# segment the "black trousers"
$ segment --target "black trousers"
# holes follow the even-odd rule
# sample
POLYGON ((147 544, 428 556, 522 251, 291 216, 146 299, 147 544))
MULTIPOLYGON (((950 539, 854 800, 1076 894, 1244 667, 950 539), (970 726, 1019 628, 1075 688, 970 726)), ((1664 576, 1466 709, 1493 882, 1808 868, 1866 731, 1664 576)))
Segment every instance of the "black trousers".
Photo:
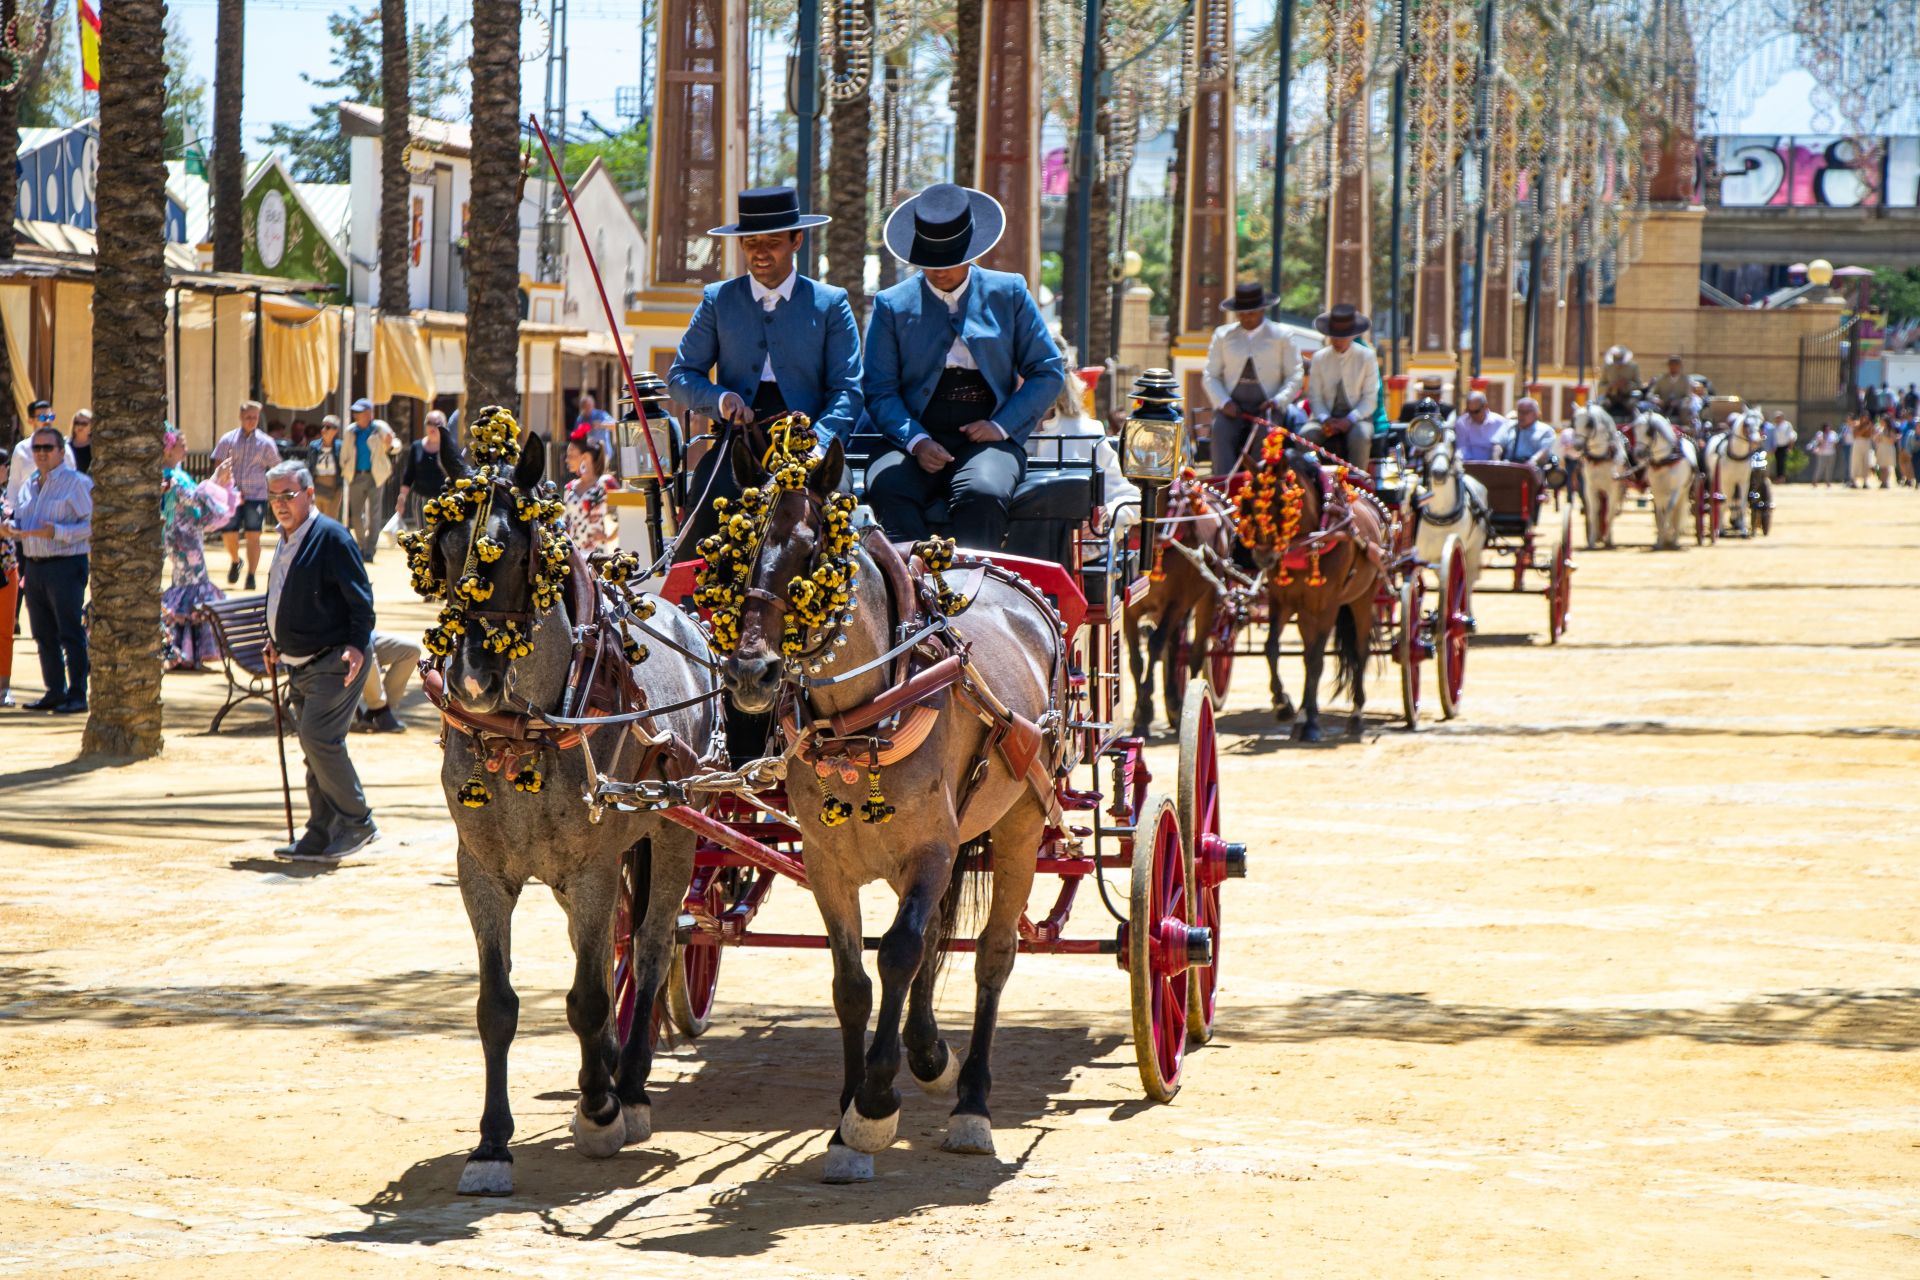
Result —
POLYGON ((83 609, 89 569, 89 556, 82 554, 28 560, 22 591, 48 697, 59 700, 86 696, 89 664, 83 609))
POLYGON ((866 498, 881 526, 895 542, 924 539, 932 532, 926 513, 944 497, 948 510, 947 533, 961 546, 978 550, 997 551, 1004 541, 1011 498, 1027 468, 1024 448, 1008 439, 980 445, 955 432, 936 431, 930 436, 955 457, 953 463, 933 474, 926 471, 913 456, 897 450, 872 465, 867 478, 866 498))

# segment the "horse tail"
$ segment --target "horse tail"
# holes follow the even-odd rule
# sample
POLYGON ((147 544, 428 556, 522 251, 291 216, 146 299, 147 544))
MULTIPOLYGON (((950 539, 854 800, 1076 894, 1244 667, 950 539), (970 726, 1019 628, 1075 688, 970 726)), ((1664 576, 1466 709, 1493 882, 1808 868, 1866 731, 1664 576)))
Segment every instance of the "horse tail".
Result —
POLYGON ((962 917, 966 918, 968 931, 976 926, 990 897, 991 872, 989 868, 990 835, 984 834, 975 840, 962 845, 957 852, 949 881, 942 895, 934 933, 927 938, 936 982, 939 978, 950 952, 950 942, 962 932, 962 917))
POLYGON ((1334 642, 1336 662, 1336 680, 1334 696, 1341 697, 1353 689, 1363 670, 1367 656, 1361 652, 1358 627, 1353 615, 1353 606, 1342 605, 1338 610, 1335 626, 1334 642))

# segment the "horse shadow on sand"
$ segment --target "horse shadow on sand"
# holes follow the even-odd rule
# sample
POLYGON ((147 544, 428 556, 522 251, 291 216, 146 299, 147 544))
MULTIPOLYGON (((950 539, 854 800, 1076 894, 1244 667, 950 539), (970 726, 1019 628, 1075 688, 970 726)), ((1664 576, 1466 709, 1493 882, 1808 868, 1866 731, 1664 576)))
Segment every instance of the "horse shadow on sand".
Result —
MULTIPOLYGON (((828 1015, 794 1018, 755 1013, 720 1024, 693 1049, 699 1065, 690 1077, 654 1084, 656 1138, 603 1161, 582 1157, 561 1125, 514 1141, 515 1194, 497 1199, 456 1195, 465 1147, 415 1162, 360 1208, 370 1219, 364 1227, 327 1236, 329 1242, 427 1245, 479 1237, 490 1218, 533 1215, 546 1235, 615 1242, 630 1248, 718 1258, 755 1256, 775 1247, 790 1230, 828 1225, 870 1225, 903 1219, 927 1208, 986 1204, 997 1187, 1016 1176, 1060 1119, 1080 1110, 1108 1111, 1117 1120, 1140 1110, 1131 1058, 1108 1060, 1124 1038, 1053 1016, 1045 1026, 1002 1018, 996 1037, 993 1107, 998 1155, 989 1159, 940 1151, 950 1101, 923 1098, 905 1078, 899 1141, 876 1158, 876 1179, 866 1184, 827 1187, 820 1180, 840 1072, 840 1035, 828 1015), (1091 1070, 1095 1087, 1070 1080, 1091 1070)), ((572 1101, 571 1091, 538 1094, 545 1101, 572 1101)))

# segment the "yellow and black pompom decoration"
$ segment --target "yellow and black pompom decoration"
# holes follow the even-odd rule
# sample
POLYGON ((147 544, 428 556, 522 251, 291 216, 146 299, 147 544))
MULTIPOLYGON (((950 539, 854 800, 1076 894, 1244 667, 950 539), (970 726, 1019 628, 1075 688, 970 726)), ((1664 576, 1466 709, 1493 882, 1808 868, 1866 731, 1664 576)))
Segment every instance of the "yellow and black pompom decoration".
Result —
POLYGON ((539 794, 543 785, 543 776, 537 768, 530 765, 519 769, 510 779, 515 791, 531 794, 539 794))
POLYGON ((973 601, 952 590, 943 575, 954 566, 957 543, 952 539, 937 535, 913 544, 912 554, 919 559, 931 578, 935 589, 939 609, 945 616, 952 617, 965 611, 973 601))
POLYGON ((861 804, 860 811, 863 823, 876 825, 889 822, 895 815, 895 807, 886 801, 880 786, 880 771, 876 765, 868 769, 868 798, 861 804))
POLYGON ((816 782, 821 794, 821 807, 819 818, 822 825, 831 828, 842 826, 850 819, 853 813, 852 805, 832 794, 823 779, 816 775, 816 782))
POLYGON ((484 407, 474 419, 469 430, 469 451, 475 457, 485 462, 498 464, 511 468, 518 462, 521 450, 519 425, 510 411, 498 405, 484 407))
POLYGON ((637 665, 646 661, 650 653, 649 649, 629 635, 623 634, 621 638, 622 651, 630 663, 637 665))
POLYGON ((480 762, 476 761, 468 779, 463 783, 456 793, 456 798, 464 807, 477 809, 485 806, 491 802, 491 793, 482 780, 480 762))

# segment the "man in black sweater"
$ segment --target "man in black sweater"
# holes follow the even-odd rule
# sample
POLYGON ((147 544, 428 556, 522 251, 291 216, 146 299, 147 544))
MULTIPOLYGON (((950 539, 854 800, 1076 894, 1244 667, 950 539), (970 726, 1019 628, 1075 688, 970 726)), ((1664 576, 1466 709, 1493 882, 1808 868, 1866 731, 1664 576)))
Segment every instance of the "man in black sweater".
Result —
POLYGON ((344 526, 317 511, 311 474, 304 462, 287 461, 271 469, 267 476, 270 509, 280 529, 280 542, 270 569, 267 607, 270 663, 287 670, 291 712, 306 762, 306 787, 310 810, 307 828, 298 841, 275 851, 291 859, 335 863, 372 842, 378 835, 359 778, 346 748, 347 734, 359 701, 362 671, 374 621, 372 592, 357 545, 344 526))

